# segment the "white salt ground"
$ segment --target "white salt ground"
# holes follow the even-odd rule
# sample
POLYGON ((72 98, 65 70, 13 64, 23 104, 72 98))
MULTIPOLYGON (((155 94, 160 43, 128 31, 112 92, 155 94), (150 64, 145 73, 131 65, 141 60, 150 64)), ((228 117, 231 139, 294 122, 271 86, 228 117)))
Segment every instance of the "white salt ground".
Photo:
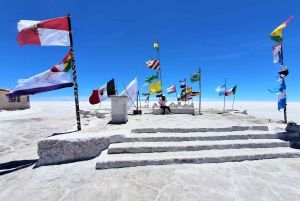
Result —
MULTIPOLYGON (((98 157, 91 160, 66 164, 46 166, 34 168, 34 164, 38 158, 37 153, 37 145, 38 141, 54 134, 63 134, 67 131, 76 131, 75 103, 67 101, 63 102, 37 102, 31 102, 31 109, 16 111, 0 111, 0 200, 130 200, 300 200, 299 186, 300 158, 251 161, 215 164, 195 164, 156 166, 150 166, 103 170, 95 170, 95 165, 98 161, 98 157)), ((235 102, 234 107, 235 111, 230 111, 232 103, 226 102, 226 114, 217 114, 223 111, 223 101, 202 101, 201 106, 202 115, 151 115, 151 108, 142 108, 143 115, 128 115, 128 122, 123 125, 115 125, 107 124, 110 120, 110 102, 102 102, 99 112, 103 113, 103 118, 90 117, 81 119, 82 133, 97 132, 102 135, 112 130, 129 130, 133 128, 160 127, 172 128, 207 127, 227 127, 235 125, 267 125, 271 131, 283 131, 286 125, 278 122, 283 119, 283 113, 277 110, 277 102, 235 102), (248 115, 240 114, 242 110, 247 110, 248 115)), ((287 111, 287 120, 300 124, 300 102, 288 102, 287 111)), ((97 110, 99 105, 92 106, 87 102, 80 102, 80 110, 97 110)), ((199 103, 194 101, 197 112, 199 103)), ((144 101, 140 105, 145 106, 144 101)), ((150 102, 151 107, 154 102, 150 102)))

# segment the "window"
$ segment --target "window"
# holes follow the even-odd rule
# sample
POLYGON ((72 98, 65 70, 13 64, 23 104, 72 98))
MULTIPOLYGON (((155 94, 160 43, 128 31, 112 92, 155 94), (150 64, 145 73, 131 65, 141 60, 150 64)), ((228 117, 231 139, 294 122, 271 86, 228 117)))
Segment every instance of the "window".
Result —
POLYGON ((20 102, 20 97, 18 96, 19 97, 14 97, 9 99, 9 102, 20 102))

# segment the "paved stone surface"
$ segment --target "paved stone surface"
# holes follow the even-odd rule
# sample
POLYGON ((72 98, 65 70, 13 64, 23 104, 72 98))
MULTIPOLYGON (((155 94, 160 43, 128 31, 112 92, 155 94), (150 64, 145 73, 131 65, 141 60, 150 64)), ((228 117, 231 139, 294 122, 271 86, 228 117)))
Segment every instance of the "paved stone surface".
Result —
POLYGON ((99 163, 98 161, 96 165, 96 169, 120 168, 125 167, 131 167, 151 165, 165 165, 187 163, 193 163, 197 164, 208 163, 215 163, 232 162, 248 160, 256 160, 278 158, 289 158, 300 157, 300 150, 288 148, 277 147, 275 148, 267 148, 245 149, 235 149, 213 150, 191 151, 170 152, 152 153, 119 154, 107 154, 107 149, 101 153, 99 163))
POLYGON ((231 149, 254 148, 262 148, 285 147, 289 147, 289 143, 278 139, 251 139, 249 140, 233 140, 211 141, 193 141, 171 142, 138 142, 124 143, 110 144, 108 148, 108 154, 131 153, 143 153, 164 152, 190 151, 208 150, 217 149, 231 149))

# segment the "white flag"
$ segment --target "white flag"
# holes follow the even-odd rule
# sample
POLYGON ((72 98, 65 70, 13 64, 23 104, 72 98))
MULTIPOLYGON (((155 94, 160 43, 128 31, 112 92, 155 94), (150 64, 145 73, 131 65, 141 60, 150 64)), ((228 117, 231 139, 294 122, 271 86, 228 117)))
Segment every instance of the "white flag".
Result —
POLYGON ((125 88, 127 89, 123 91, 119 96, 127 96, 129 98, 127 102, 127 110, 129 110, 129 109, 134 103, 137 99, 138 91, 138 87, 137 78, 136 78, 125 88))
POLYGON ((73 86, 73 82, 71 81, 70 76, 68 72, 53 72, 50 70, 48 70, 44 72, 27 79, 22 79, 18 80, 18 85, 14 88, 13 92, 6 94, 7 98, 11 98, 23 95, 35 94, 50 91, 73 86))

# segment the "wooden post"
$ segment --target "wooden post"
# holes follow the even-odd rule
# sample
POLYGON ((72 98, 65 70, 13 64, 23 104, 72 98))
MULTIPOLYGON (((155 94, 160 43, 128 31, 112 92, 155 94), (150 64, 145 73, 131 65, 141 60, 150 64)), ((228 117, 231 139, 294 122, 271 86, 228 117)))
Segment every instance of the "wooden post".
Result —
POLYGON ((76 69, 74 55, 73 43, 72 36, 71 22, 71 18, 70 14, 68 14, 69 30, 70 44, 70 48, 72 56, 71 64, 72 68, 73 77, 74 89, 74 94, 75 102, 76 112, 77 126, 77 130, 80 131, 81 129, 80 115, 79 110, 79 106, 78 91, 77 78, 76 73, 76 69))

